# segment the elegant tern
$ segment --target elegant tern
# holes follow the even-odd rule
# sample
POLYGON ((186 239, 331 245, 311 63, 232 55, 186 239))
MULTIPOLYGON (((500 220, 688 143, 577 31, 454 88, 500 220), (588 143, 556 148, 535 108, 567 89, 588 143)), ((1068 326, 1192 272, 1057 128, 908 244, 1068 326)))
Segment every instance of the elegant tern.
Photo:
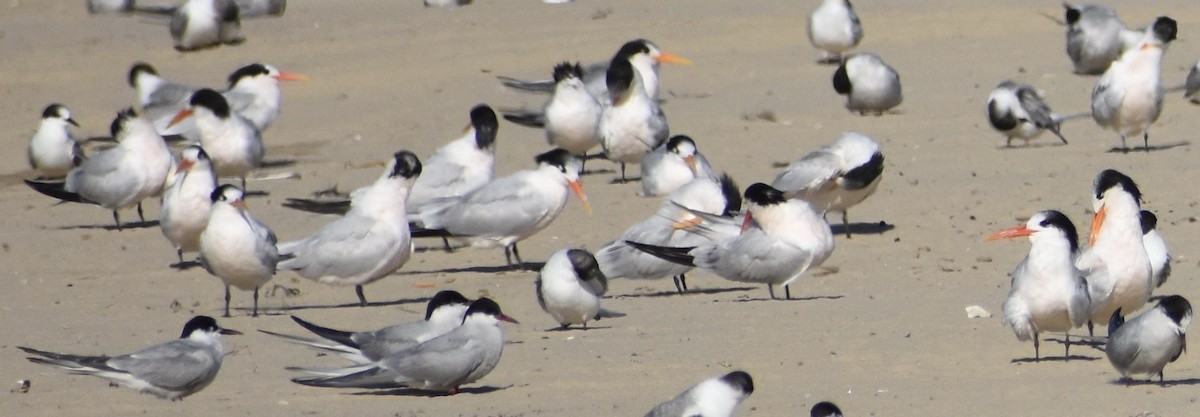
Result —
POLYGON ((1090 247, 1082 253, 1076 261, 1076 266, 1086 275, 1092 307, 1088 333, 1092 333, 1092 323, 1105 323, 1116 309, 1128 312, 1135 312, 1149 300, 1153 288, 1152 267, 1143 243, 1140 216, 1141 192, 1131 178, 1119 172, 1110 169, 1101 172, 1095 181, 1093 199, 1094 214, 1089 239, 1090 247))
POLYGON ((715 417, 731 417, 735 415, 738 407, 754 390, 753 380, 749 374, 743 371, 734 371, 719 377, 715 377, 705 380, 683 392, 674 398, 657 406, 647 413, 644 417, 669 417, 692 416, 715 417))
POLYGON ((195 117, 197 130, 200 134, 200 143, 212 160, 216 173, 219 177, 231 176, 240 178, 244 190, 247 176, 261 165, 265 151, 260 132, 250 121, 238 114, 233 112, 224 96, 212 89, 200 89, 191 96, 188 107, 178 112, 168 127, 190 117, 195 117))
POLYGON ((601 308, 599 299, 607 292, 608 286, 607 279, 592 254, 582 249, 563 249, 551 255, 535 280, 535 289, 539 306, 560 324, 559 329, 565 330, 574 324, 580 324, 586 330, 588 321, 611 317, 621 317, 623 314, 601 308))
POLYGON ((1145 149, 1148 153, 1148 129, 1158 118, 1162 110, 1164 93, 1161 81, 1161 62, 1168 44, 1177 37, 1177 22, 1169 17, 1159 17, 1146 30, 1137 46, 1128 50, 1106 70, 1094 87, 1091 98, 1091 111, 1093 119, 1102 127, 1116 131, 1121 136, 1121 151, 1129 152, 1125 137, 1143 135, 1145 149))
POLYGON ((666 195, 697 178, 716 178, 706 157, 699 151, 694 139, 684 135, 677 135, 669 139, 663 144, 646 155, 641 164, 641 181, 642 189, 639 196, 657 196, 666 195))
POLYGON ((641 163, 646 155, 665 141, 670 133, 666 118, 656 100, 647 94, 643 86, 643 81, 629 61, 618 57, 610 65, 606 78, 611 101, 604 103, 598 128, 602 148, 605 158, 620 164, 621 172, 620 182, 628 181, 625 173, 626 163, 641 163))
POLYGON ((846 57, 833 75, 833 87, 838 94, 846 96, 846 108, 864 115, 868 113, 879 115, 899 105, 902 100, 901 82, 897 72, 876 55, 868 53, 855 53, 846 57))
POLYGON ((211 194, 217 187, 217 180, 210 160, 206 152, 199 145, 189 145, 182 150, 173 176, 162 197, 162 206, 159 222, 162 233, 176 250, 182 268, 184 252, 198 252, 200 248, 200 235, 207 226, 212 205, 211 194))

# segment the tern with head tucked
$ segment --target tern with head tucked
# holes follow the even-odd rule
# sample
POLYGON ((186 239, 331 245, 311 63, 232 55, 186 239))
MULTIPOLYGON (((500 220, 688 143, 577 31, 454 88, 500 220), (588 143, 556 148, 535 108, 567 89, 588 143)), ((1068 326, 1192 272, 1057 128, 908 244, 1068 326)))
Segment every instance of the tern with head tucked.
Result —
POLYGON ((752 377, 744 371, 735 371, 725 375, 705 380, 683 392, 674 398, 657 406, 643 417, 690 417, 694 416, 713 417, 731 417, 735 415, 738 407, 754 390, 754 385, 752 377))
MULTIPOLYGON (((288 335, 261 330, 259 331, 296 343, 337 354, 357 364, 365 364, 377 361, 449 332, 461 324, 471 301, 456 291, 447 290, 438 292, 429 300, 424 319, 385 327, 374 331, 352 332, 326 328, 292 316, 296 323, 323 339, 314 339, 288 335)), ((325 372, 325 369, 303 369, 303 371, 318 374, 325 372)))
POLYGON ((37 356, 28 358, 31 362, 59 367, 67 370, 73 374, 97 376, 116 384, 164 399, 180 400, 205 388, 214 380, 219 371, 225 354, 219 335, 237 335, 242 333, 219 327, 214 319, 206 316, 196 316, 186 323, 180 338, 166 343, 149 347, 129 354, 116 356, 86 356, 56 353, 24 347, 17 347, 23 351, 37 356))
POLYGON ((159 222, 162 233, 175 248, 182 268, 183 264, 183 253, 200 251, 200 237, 207 225, 212 205, 211 194, 217 187, 217 181, 211 162, 203 149, 197 145, 189 145, 182 150, 173 176, 162 198, 162 206, 159 222))
POLYGON ((274 277, 280 257, 276 244, 277 240, 274 232, 247 212, 242 190, 232 185, 222 185, 211 193, 212 207, 208 223, 200 238, 200 262, 209 273, 221 279, 225 287, 225 303, 224 316, 229 318, 230 285, 245 291, 253 291, 254 302, 252 316, 257 316, 259 289, 274 277))
POLYGON ((1192 318, 1192 308, 1187 299, 1178 295, 1170 295, 1162 298, 1157 306, 1141 314, 1127 322, 1123 321, 1120 309, 1112 314, 1109 327, 1109 338, 1104 350, 1110 362, 1122 376, 1121 381, 1131 382, 1130 375, 1141 374, 1158 375, 1160 384, 1164 382, 1163 370, 1168 363, 1176 361, 1186 350, 1186 331, 1192 318))
POLYGON ((1031 246, 1028 254, 1011 274, 1011 289, 1003 305, 1003 324, 1011 327, 1019 341, 1033 340, 1035 351, 1035 360, 1040 360, 1040 332, 1066 332, 1064 360, 1069 360, 1070 330, 1084 325, 1089 318, 1090 300, 1086 282, 1082 273, 1073 265, 1078 249, 1078 235, 1072 222, 1062 213, 1056 210, 1047 210, 1033 214, 1025 224, 1000 231, 989 236, 986 240, 1007 239, 1029 237, 1031 246))
POLYGON ((628 181, 625 172, 627 163, 641 163, 648 153, 662 144, 670 134, 666 118, 656 100, 645 91, 642 79, 628 60, 619 57, 614 59, 608 70, 607 81, 610 101, 604 104, 598 128, 602 149, 606 159, 619 163, 621 168, 620 182, 628 181))
POLYGON ((1047 129, 1060 139, 1064 145, 1068 143, 1060 131, 1060 124, 1064 117, 1053 113, 1040 92, 1031 86, 1017 83, 1010 80, 1004 80, 990 93, 987 104, 988 120, 993 128, 1006 136, 1006 147, 1011 147, 1013 138, 1024 140, 1026 146, 1047 129))
POLYGON ((1117 60, 1127 48, 1135 48, 1141 36, 1139 32, 1127 29, 1114 10, 1101 5, 1090 4, 1076 5, 1064 1, 1066 23, 1068 28, 1066 34, 1066 47, 1067 53, 1073 64, 1075 73, 1079 74, 1096 75, 1104 73, 1113 61, 1117 60))
POLYGON ((224 44, 238 44, 246 40, 241 34, 240 10, 234 0, 187 0, 184 4, 175 9, 170 22, 169 29, 177 50, 182 51, 189 51, 224 44))
POLYGON ((1106 70, 1093 89, 1091 105, 1092 117, 1101 127, 1115 130, 1121 136, 1121 151, 1128 152, 1126 137, 1142 134, 1144 141, 1145 150, 1149 152, 1148 139, 1148 129, 1158 118, 1162 110, 1164 93, 1161 81, 1161 62, 1168 44, 1177 37, 1177 21, 1161 15, 1145 31, 1138 44, 1126 51, 1106 70))
MULTIPOLYGON (((625 43, 611 59, 584 67, 582 79, 591 95, 602 102, 611 100, 606 79, 611 63, 616 60, 628 60, 642 78, 642 85, 647 95, 656 100, 659 96, 659 63, 667 63, 681 65, 692 65, 691 60, 662 51, 655 43, 645 39, 635 39, 625 43)), ((503 84, 512 88, 528 91, 553 92, 556 84, 555 80, 523 81, 507 77, 499 77, 503 84)))
POLYGON ((550 225, 565 207, 570 191, 578 196, 586 211, 590 214, 590 205, 579 181, 580 160, 565 150, 555 149, 535 157, 537 168, 517 172, 505 177, 498 178, 459 198, 448 198, 427 206, 418 214, 420 226, 412 232, 414 237, 450 237, 467 241, 471 246, 479 248, 504 247, 508 267, 520 267, 523 263, 517 249, 517 243, 535 234, 550 225), (515 256, 516 264, 511 261, 515 256))
POLYGON ((224 96, 211 89, 201 89, 194 93, 189 101, 189 107, 179 111, 168 127, 190 117, 195 117, 201 145, 211 158, 216 174, 220 177, 234 176, 239 178, 244 190, 247 176, 261 165, 265 150, 259 130, 248 120, 232 110, 224 96))
POLYGON ((1152 267, 1152 275, 1155 288, 1159 288, 1167 282, 1172 271, 1171 266, 1172 257, 1164 239, 1157 229, 1158 217, 1151 212, 1146 210, 1142 210, 1139 216, 1142 233, 1143 233, 1142 240, 1152 267))
POLYGON ((405 207, 409 191, 422 171, 422 165, 416 156, 407 150, 396 153, 382 175, 373 185, 356 190, 352 195, 352 207, 346 215, 328 224, 306 239, 279 244, 279 251, 286 259, 278 264, 279 269, 296 271, 302 277, 331 285, 354 286, 361 306, 365 307, 367 302, 363 293, 363 286, 390 275, 406 263, 412 254, 413 246, 405 207))
POLYGON ((641 164, 641 181, 642 189, 639 196, 659 196, 669 194, 678 188, 698 178, 706 178, 715 179, 711 166, 703 154, 699 151, 695 142, 692 138, 682 135, 677 135, 669 139, 663 144, 646 155, 641 164))
POLYGON ((117 146, 93 155, 67 174, 65 182, 25 181, 27 185, 42 193, 62 200, 95 204, 113 211, 113 218, 119 231, 121 227, 118 209, 137 206, 139 217, 144 221, 140 202, 149 197, 160 195, 173 164, 172 156, 163 139, 148 122, 131 109, 119 112, 110 126, 111 133, 118 142, 117 146))
POLYGON ((575 324, 580 324, 586 330, 588 321, 611 317, 620 317, 624 314, 600 308, 600 297, 607 293, 608 286, 607 279, 592 254, 582 249, 563 249, 551 255, 535 280, 535 289, 538 302, 542 309, 553 317, 560 325, 559 329, 564 330, 575 324))
POLYGON ((710 226, 703 224, 692 226, 699 233, 707 235, 713 241, 693 247, 663 247, 631 241, 626 242, 638 249, 672 262, 700 267, 730 281, 766 284, 771 298, 775 300, 774 285, 785 286, 785 297, 790 299, 789 284, 798 279, 807 271, 821 265, 834 251, 834 240, 829 225, 803 200, 786 198, 783 192, 762 183, 757 183, 748 187, 744 195, 749 207, 739 229, 732 228, 734 220, 696 212, 692 213, 716 225, 710 226))
POLYGON ((841 61, 842 54, 857 46, 863 37, 863 32, 861 23, 849 0, 824 0, 809 16, 807 28, 807 34, 812 45, 823 52, 822 62, 836 63, 841 61))
POLYGON ((832 211, 842 213, 842 221, 847 237, 851 237, 848 216, 848 209, 860 203, 875 192, 882 177, 884 158, 875 140, 861 133, 847 132, 830 145, 821 148, 788 165, 772 182, 772 186, 784 192, 787 197, 799 199, 809 202, 814 210, 822 214, 832 211))
POLYGON ((70 126, 78 127, 78 123, 72 118, 70 110, 65 106, 60 104, 51 104, 45 108, 42 114, 39 128, 29 142, 28 157, 31 167, 40 174, 40 178, 60 178, 66 176, 69 172, 82 163, 85 158, 81 145, 70 131, 70 126))
POLYGON ((864 115, 869 113, 880 115, 899 105, 903 100, 900 78, 897 72, 876 55, 868 53, 856 53, 846 57, 833 75, 833 87, 838 94, 846 96, 846 108, 864 115))
POLYGON ((503 314, 498 304, 487 298, 480 298, 470 305, 461 324, 450 332, 368 364, 345 368, 329 370, 323 375, 294 378, 293 383, 318 387, 382 389, 407 388, 456 394, 460 386, 476 382, 490 373, 500 361, 505 338, 498 322, 503 321, 514 323, 518 322, 503 314))
POLYGON ((1092 304, 1091 318, 1088 327, 1091 334, 1093 323, 1105 323, 1117 309, 1127 312, 1135 312, 1149 300, 1153 288, 1152 267, 1143 242, 1140 215, 1141 192, 1131 178, 1117 171, 1109 169, 1100 173, 1094 184, 1093 205, 1094 214, 1089 239, 1090 246, 1074 263, 1085 275, 1092 304))

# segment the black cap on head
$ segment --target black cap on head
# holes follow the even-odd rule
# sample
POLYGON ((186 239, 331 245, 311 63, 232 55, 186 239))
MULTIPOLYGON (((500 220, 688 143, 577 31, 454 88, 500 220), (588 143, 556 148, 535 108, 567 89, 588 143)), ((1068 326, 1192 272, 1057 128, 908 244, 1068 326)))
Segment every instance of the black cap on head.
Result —
POLYGON ((546 164, 564 169, 573 156, 566 150, 560 148, 556 148, 552 150, 535 156, 535 163, 540 164, 546 164))
POLYGON ((422 165, 417 156, 411 152, 406 150, 402 150, 394 154, 395 163, 392 171, 389 176, 394 177, 400 176, 407 179, 419 176, 422 170, 422 165))
POLYGON ((443 306, 455 304, 470 304, 470 300, 466 298, 459 292, 451 290, 445 290, 437 293, 431 298, 427 306, 427 310, 425 316, 425 321, 429 321, 434 311, 443 306))
POLYGON ((1076 228, 1067 216, 1061 212, 1056 210, 1045 210, 1040 213, 1044 218, 1039 225, 1043 227, 1053 227, 1061 230, 1064 234, 1070 245, 1071 252, 1074 253, 1078 251, 1078 234, 1076 228))
POLYGON ((1064 2, 1065 14, 1065 20, 1068 25, 1072 25, 1076 24, 1079 20, 1081 16, 1080 10, 1069 4, 1064 2))
POLYGON ((823 401, 813 406, 810 413, 810 417, 842 417, 842 411, 834 404, 827 401, 823 401))
POLYGON ((58 103, 54 103, 45 107, 41 117, 44 119, 49 118, 60 117, 60 112, 67 109, 64 105, 58 103))
POLYGON ((554 67, 553 72, 553 79, 557 84, 565 79, 571 78, 582 79, 583 77, 583 69, 578 63, 572 64, 569 62, 562 62, 554 67))
POLYGON ((128 76, 128 82, 131 87, 136 87, 136 78, 142 73, 148 73, 154 75, 158 75, 158 74, 155 68, 149 64, 144 62, 137 62, 132 66, 128 76))
POLYGON ((1156 37, 1165 44, 1175 40, 1178 31, 1176 21, 1170 17, 1160 16, 1155 21, 1153 24, 1153 31, 1156 37))
POLYGON ((1145 210, 1141 210, 1139 214, 1140 224, 1143 234, 1149 233, 1151 231, 1156 229, 1158 219, 1152 212, 1145 210))
POLYGON ((119 140, 119 134, 123 129, 126 122, 130 119, 138 117, 136 111, 131 107, 123 110, 119 111, 110 126, 110 133, 114 140, 119 140))
POLYGON ((764 183, 756 183, 747 188, 744 195, 746 200, 761 206, 765 206, 779 204, 786 202, 786 198, 782 192, 764 183))
POLYGON ((218 117, 222 119, 228 118, 231 114, 231 110, 226 99, 219 93, 214 90, 205 88, 197 91, 193 94, 189 102, 191 106, 195 107, 197 106, 206 108, 213 112, 218 117))
POLYGON ((634 69, 629 61, 625 59, 614 59, 611 63, 606 75, 606 83, 609 94, 614 103, 621 101, 633 83, 635 75, 634 69))
POLYGON ((495 317, 501 320, 516 322, 506 316, 505 316, 496 302, 488 298, 484 297, 473 301, 464 316, 464 322, 470 316, 474 314, 484 314, 495 317))
POLYGON ((264 65, 259 63, 255 63, 240 68, 232 73, 228 78, 229 88, 232 88, 241 79, 245 77, 252 77, 260 75, 266 75, 270 73, 269 69, 264 65))
POLYGON ((1103 198, 1103 194, 1110 189, 1117 186, 1121 186, 1124 190, 1132 195, 1134 199, 1139 205, 1142 200, 1140 191, 1137 186, 1131 178, 1115 170, 1107 169, 1100 173, 1095 182, 1095 198, 1099 200, 1103 198))
POLYGON ((221 201, 226 199, 225 192, 231 189, 240 191, 239 187, 229 184, 225 184, 217 187, 210 195, 210 200, 214 203, 221 201))
POLYGON ((612 60, 623 60, 627 61, 630 57, 639 53, 650 53, 650 42, 644 39, 637 39, 624 43, 612 60))
MULTIPOLYGON (((845 61, 836 69, 832 82, 835 91, 840 95, 846 95, 851 93, 852 89, 852 85, 849 79, 845 61)), ((848 62, 850 57, 845 60, 848 62)))
POLYGON ((685 143, 690 143, 695 149, 696 147, 695 142, 689 136, 683 135, 677 135, 668 139, 667 144, 666 142, 667 149, 677 153, 678 147, 685 143))
POLYGON ((849 170, 842 176, 846 189, 855 190, 865 188, 877 179, 882 173, 884 169, 884 157, 881 152, 875 152, 868 161, 849 170))
POLYGON ((476 148, 483 149, 490 147, 494 144, 498 130, 498 120, 494 111, 491 107, 486 104, 479 104, 472 109, 470 113, 471 124, 475 131, 476 141, 476 148))
POLYGON ((723 173, 720 179, 721 191, 726 200, 725 206, 722 215, 728 216, 734 213, 741 211, 743 201, 740 192, 740 188, 727 173, 723 173))
POLYGON ((1182 325, 1184 318, 1192 314, 1192 309, 1188 300, 1181 296, 1177 295, 1171 295, 1161 299, 1158 306, 1163 309, 1165 314, 1170 318, 1178 325, 1182 325))
POLYGON ((219 331, 220 328, 212 317, 206 316, 195 316, 186 323, 181 334, 181 338, 187 338, 195 331, 204 331, 208 332, 219 331))
POLYGON ((733 371, 721 377, 721 380, 730 386, 739 390, 747 395, 751 394, 754 390, 753 380, 749 374, 743 371, 733 371))

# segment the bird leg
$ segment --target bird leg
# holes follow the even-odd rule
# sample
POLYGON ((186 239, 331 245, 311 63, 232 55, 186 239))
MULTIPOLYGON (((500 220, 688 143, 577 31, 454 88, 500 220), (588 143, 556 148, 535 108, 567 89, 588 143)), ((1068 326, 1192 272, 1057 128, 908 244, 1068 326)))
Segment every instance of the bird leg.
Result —
POLYGON ((355 290, 360 302, 360 307, 366 307, 368 304, 363 292, 363 285, 356 285, 355 290))
POLYGON ((225 286, 225 298, 224 296, 225 304, 224 317, 230 317, 229 306, 231 297, 230 292, 229 286, 227 283, 225 286))
POLYGON ((118 231, 122 231, 122 227, 119 218, 119 214, 117 210, 113 210, 113 217, 115 224, 116 222, 116 227, 118 231))
POLYGON ((1144 149, 1147 154, 1150 150, 1150 149, 1148 145, 1148 132, 1144 132, 1143 139, 1144 137, 1144 149))
POLYGON ((1064 344, 1065 348, 1064 357, 1064 362, 1070 361, 1069 360, 1069 356, 1070 340, 1069 331, 1065 332, 1065 339, 1064 344))
POLYGON ((253 293, 253 302, 252 317, 257 317, 258 315, 257 311, 258 307, 259 292, 259 288, 260 287, 256 286, 253 293))
POLYGON ((848 219, 848 209, 847 209, 842 212, 842 216, 843 224, 845 228, 845 232, 847 239, 851 238, 851 233, 849 224, 848 219))
POLYGON ((1040 362, 1040 335, 1035 332, 1033 339, 1034 344, 1035 348, 1035 362, 1040 362))
POLYGON ((142 203, 140 201, 137 205, 137 212, 139 216, 140 221, 144 224, 145 220, 143 213, 142 203))
POLYGON ((1129 150, 1129 149, 1126 144, 1126 138, 1124 134, 1122 134, 1121 137, 1122 146, 1121 147, 1122 153, 1128 154, 1129 150))
POLYGON ((450 244, 447 237, 442 237, 442 239, 444 247, 445 252, 449 253, 453 253, 454 251, 453 247, 450 244))
POLYGON ((776 298, 773 291, 773 287, 771 284, 767 284, 769 292, 770 297, 772 300, 776 299, 776 298))
POLYGON ((686 292, 686 285, 683 283, 681 281, 684 275, 682 274, 672 277, 675 285, 680 296, 686 292))
POLYGON ((1093 323, 1090 319, 1087 323, 1088 333, 1089 333, 1089 337, 1094 337, 1093 324, 1093 323))
POLYGON ((785 290, 785 298, 789 300, 791 299, 790 294, 790 288, 789 284, 784 286, 785 290))
POLYGON ((177 248, 177 254, 179 261, 180 265, 181 264, 184 262, 182 256, 183 251, 182 248, 177 248))

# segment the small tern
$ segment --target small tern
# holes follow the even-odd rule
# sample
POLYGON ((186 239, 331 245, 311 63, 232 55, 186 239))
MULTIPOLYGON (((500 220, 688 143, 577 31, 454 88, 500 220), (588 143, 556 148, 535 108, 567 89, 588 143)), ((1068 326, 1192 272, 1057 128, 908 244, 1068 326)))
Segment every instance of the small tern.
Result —
POLYGON ((1177 22, 1169 17, 1159 17, 1146 30, 1137 46, 1128 50, 1106 70, 1093 89, 1091 103, 1092 117, 1101 127, 1115 130, 1121 137, 1121 151, 1129 152, 1125 137, 1143 135, 1145 150, 1149 153, 1148 138, 1148 129, 1158 118, 1162 110, 1164 93, 1161 81, 1161 62, 1168 44, 1177 37, 1177 22))
POLYGON ((1009 239, 1029 236, 1031 246, 1028 254, 1010 275, 1012 288, 1003 304, 1003 324, 1011 327, 1019 342, 1033 340, 1035 349, 1035 360, 1040 361, 1040 332, 1066 332, 1064 360, 1069 360, 1070 330, 1085 325, 1089 317, 1090 301, 1087 285, 1082 273, 1073 263, 1078 250, 1078 235, 1071 220, 1058 210, 1047 210, 1033 214, 1025 224, 1000 231, 989 236, 986 240, 1009 239))
POLYGON ((809 16, 807 28, 807 35, 812 45, 823 52, 824 56, 822 62, 836 63, 841 61, 843 54, 857 46, 863 37, 863 32, 861 23, 849 0, 824 0, 809 16))
POLYGON ((899 105, 902 100, 901 82, 897 72, 876 55, 868 53, 857 53, 847 56, 835 72, 833 78, 834 89, 840 95, 846 95, 846 108, 864 115, 868 113, 879 115, 899 105))
POLYGON ((1104 73, 1112 62, 1116 61, 1126 49, 1135 47, 1142 35, 1138 32, 1127 29, 1114 10, 1104 6, 1092 4, 1075 5, 1064 1, 1066 23, 1068 28, 1066 34, 1066 47, 1067 53, 1073 64, 1075 74, 1098 75, 1104 73))
POLYGON ((1153 287, 1152 266, 1144 246, 1140 217, 1141 192, 1131 178, 1110 168, 1100 173, 1095 181, 1093 199, 1094 214, 1089 239, 1090 246, 1074 263, 1086 275, 1092 307, 1089 334, 1093 332, 1092 323, 1103 323, 1118 309, 1128 312, 1135 312, 1149 300, 1153 287))
POLYGON ((241 335, 237 331, 219 327, 213 318, 205 316, 196 316, 187 322, 179 339, 146 348, 129 354, 116 356, 83 356, 42 351, 25 347, 17 347, 23 351, 38 356, 28 358, 31 362, 59 367, 67 370, 73 374, 96 376, 142 393, 154 395, 162 399, 180 400, 205 388, 214 380, 220 369, 224 355, 219 335, 241 335))
POLYGON ((843 414, 839 407, 831 402, 823 401, 816 404, 810 409, 810 417, 843 417, 843 414))
POLYGON ((322 375, 296 378, 291 381, 299 384, 320 387, 345 388, 390 389, 406 387, 421 390, 446 392, 452 395, 458 392, 460 386, 478 381, 492 371, 500 360, 504 343, 504 338, 499 321, 518 322, 503 314, 498 304, 488 298, 480 298, 471 304, 460 326, 447 333, 372 363, 329 371, 329 375, 322 375))
POLYGON ((1139 216, 1142 233, 1143 233, 1142 240, 1152 267, 1152 275, 1155 288, 1159 288, 1167 282, 1172 271, 1171 266, 1172 257, 1164 239, 1157 229, 1158 218, 1152 212, 1145 210, 1141 210, 1139 216))
POLYGON ((991 126, 1006 136, 1006 147, 1011 147, 1013 138, 1024 140, 1026 146, 1043 132, 1048 130, 1060 139, 1064 145, 1068 143, 1060 131, 1060 124, 1064 117, 1053 113, 1040 92, 1031 86, 1016 83, 1010 80, 1004 80, 989 95, 987 106, 987 115, 991 126))
POLYGON ((363 286, 392 274, 409 260, 413 247, 405 206, 409 191, 422 171, 422 165, 414 153, 399 150, 376 182, 370 186, 358 189, 352 195, 352 207, 346 215, 326 225, 312 235, 301 240, 279 244, 279 251, 285 259, 278 264, 279 269, 296 271, 302 277, 331 285, 354 286, 361 306, 365 307, 367 302, 363 293, 363 286))
POLYGON ((608 90, 611 101, 604 104, 598 129, 602 148, 605 158, 620 164, 621 168, 620 182, 628 181, 625 173, 626 163, 641 163, 648 153, 662 144, 670 134, 666 118, 656 100, 647 94, 644 88, 642 79, 628 60, 617 57, 610 65, 607 75, 608 90))
POLYGON ((189 107, 181 110, 169 124, 170 126, 194 115, 200 136, 200 143, 212 160, 216 173, 220 177, 231 176, 240 178, 244 190, 247 176, 261 165, 265 150, 259 130, 247 119, 233 112, 224 96, 212 89, 202 89, 195 92, 189 101, 189 107))
POLYGON ((814 209, 823 215, 829 211, 842 212, 842 221, 847 237, 851 236, 848 218, 848 209, 860 203, 875 192, 882 177, 884 158, 877 144, 872 138, 858 132, 847 132, 830 145, 821 148, 788 165, 772 182, 772 187, 782 190, 788 198, 795 198, 809 202, 814 209))
POLYGON ((657 196, 666 195, 697 178, 716 178, 709 163, 703 154, 699 151, 695 142, 692 138, 684 135, 677 135, 669 139, 663 144, 646 155, 641 164, 641 181, 642 189, 639 196, 657 196))
POLYGON ((212 206, 211 194, 217 187, 217 180, 207 153, 199 145, 189 145, 182 150, 173 176, 162 198, 162 206, 159 222, 162 233, 175 248, 182 268, 184 252, 198 252, 200 248, 200 236, 207 226, 212 206))
POLYGON ((1186 351, 1186 330, 1192 318, 1192 309, 1188 300, 1178 295, 1170 295, 1162 298, 1157 306, 1141 314, 1127 322, 1123 322, 1120 309, 1113 313, 1110 321, 1109 338, 1104 350, 1110 362, 1122 376, 1122 381, 1131 382, 1130 375, 1139 374, 1158 375, 1160 384, 1164 382, 1163 369, 1167 364, 1176 360, 1186 351))
POLYGON ((535 280, 535 289, 539 305, 559 323, 562 331, 574 324, 580 324, 586 330, 588 321, 604 318, 625 316, 623 314, 601 308, 600 299, 608 290, 607 279, 599 267, 596 258, 584 249, 563 249, 551 255, 535 280))
POLYGON ((60 104, 51 104, 45 108, 42 114, 40 126, 29 142, 28 157, 31 167, 40 174, 40 178, 44 179, 65 177, 69 172, 82 163, 85 158, 82 148, 78 140, 70 131, 70 126, 79 126, 77 122, 72 118, 70 110, 65 106, 60 104))
POLYGON ((553 95, 540 111, 517 111, 504 113, 505 119, 526 126, 544 128, 547 141, 551 146, 565 149, 576 155, 583 155, 601 143, 597 133, 602 108, 601 104, 588 90, 583 80, 584 72, 578 63, 574 64, 563 62, 555 67, 553 73, 555 84, 553 95))
POLYGON ((754 384, 750 375, 743 371, 735 371, 725 375, 705 380, 683 392, 674 398, 657 406, 643 417, 689 417, 693 416, 714 417, 731 417, 735 415, 738 407, 754 390, 754 384))
POLYGON ((221 279, 225 287, 225 305, 224 316, 229 317, 230 285, 245 291, 253 291, 254 303, 252 316, 258 316, 258 301, 259 289, 274 276, 280 256, 276 246, 277 239, 273 231, 248 213, 243 198, 243 191, 235 186, 226 184, 219 187, 211 193, 212 208, 208 223, 200 238, 200 262, 209 273, 221 279))
POLYGON ((1196 104, 1200 104, 1200 59, 1190 69, 1185 82, 1185 98, 1196 104))
POLYGON ((177 8, 171 18, 169 28, 177 50, 182 51, 190 51, 222 44, 228 44, 233 45, 242 43, 245 39, 241 34, 241 24, 239 8, 233 0, 188 0, 177 8))

